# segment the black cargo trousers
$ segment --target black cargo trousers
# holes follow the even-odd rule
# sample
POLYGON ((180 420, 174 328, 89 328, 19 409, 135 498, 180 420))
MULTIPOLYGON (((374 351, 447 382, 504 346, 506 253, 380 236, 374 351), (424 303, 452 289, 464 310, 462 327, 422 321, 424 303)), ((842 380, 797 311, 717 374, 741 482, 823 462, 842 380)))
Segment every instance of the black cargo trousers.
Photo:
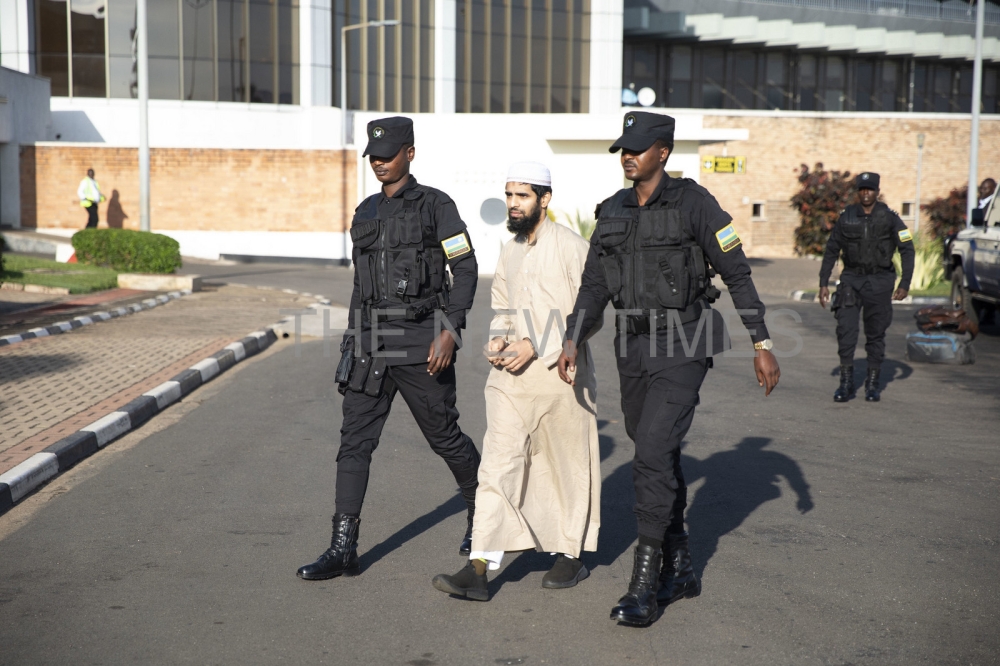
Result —
POLYGON ((379 439, 397 393, 402 396, 432 450, 444 459, 455 478, 468 505, 474 507, 480 455, 471 439, 462 432, 458 424, 459 413, 456 407, 456 376, 454 364, 432 376, 427 371, 428 363, 389 366, 382 394, 373 398, 362 392, 347 391, 344 396, 341 444, 337 458, 336 512, 359 516, 368 484, 372 455, 379 443, 379 439))
POLYGON ((837 323, 838 353, 841 365, 853 365, 860 327, 860 320, 863 316, 868 369, 879 369, 885 356, 885 336, 893 317, 892 296, 896 279, 895 272, 887 272, 870 275, 861 275, 845 272, 841 273, 839 291, 846 286, 855 293, 852 306, 841 305, 836 313, 837 323))
MULTIPOLYGON (((687 505, 687 488, 681 466, 681 443, 692 424, 701 386, 711 364, 710 357, 685 361, 669 367, 648 372, 644 370, 641 377, 620 376, 621 402, 627 434, 634 441, 633 479, 635 495, 635 513, 640 535, 663 541, 666 534, 684 533, 684 515, 687 505)), ((650 344, 645 340, 639 344, 650 344)))

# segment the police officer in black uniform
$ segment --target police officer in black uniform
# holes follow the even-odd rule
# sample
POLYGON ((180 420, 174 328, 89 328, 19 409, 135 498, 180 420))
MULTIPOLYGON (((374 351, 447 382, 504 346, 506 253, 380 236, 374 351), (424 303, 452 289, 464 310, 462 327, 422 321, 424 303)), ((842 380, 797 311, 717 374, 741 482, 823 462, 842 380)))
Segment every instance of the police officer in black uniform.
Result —
POLYGON ((430 446, 449 466, 468 506, 468 529, 459 551, 469 554, 480 455, 470 438, 459 429, 456 405, 456 377, 453 364, 459 335, 471 307, 478 278, 478 268, 471 241, 454 202, 443 192, 418 183, 409 172, 415 153, 412 121, 401 116, 372 121, 367 127, 368 143, 364 153, 383 188, 357 207, 350 231, 353 243, 354 282, 348 325, 341 348, 344 355, 336 375, 344 398, 340 448, 337 458, 336 503, 331 546, 315 562, 298 569, 297 576, 310 581, 360 573, 357 544, 361 508, 367 487, 371 458, 397 392, 402 396, 430 446), (449 284, 446 266, 450 269, 454 283, 449 284))
POLYGON ((727 287, 757 350, 754 365, 759 384, 770 394, 780 374, 764 321, 765 310, 752 282, 750 269, 730 217, 707 190, 691 180, 672 178, 663 170, 673 148, 674 118, 640 111, 625 115, 623 134, 609 151, 622 150, 621 161, 625 175, 635 186, 621 190, 597 206, 597 222, 573 314, 567 318, 567 343, 558 363, 561 378, 572 384, 567 370, 575 370, 576 342, 586 337, 600 319, 609 300, 615 305, 618 331, 615 340, 626 431, 635 444, 633 471, 639 539, 629 589, 612 611, 611 618, 628 625, 649 625, 661 606, 700 594, 701 586, 692 567, 684 521, 686 488, 680 464, 680 444, 691 425, 701 386, 715 354, 729 347, 723 318, 709 305, 720 293, 710 281, 717 270, 727 287))
POLYGON ((855 182, 858 194, 858 203, 850 205, 842 212, 828 240, 820 273, 820 304, 825 308, 830 298, 828 283, 834 265, 843 253, 843 268, 838 289, 831 304, 837 318, 837 332, 840 362, 840 385, 834 395, 835 402, 847 402, 854 394, 854 355, 859 333, 859 316, 863 311, 868 369, 865 387, 865 401, 880 401, 880 371, 885 349, 885 333, 891 323, 893 314, 892 300, 903 300, 907 295, 913 271, 915 255, 911 233, 896 213, 878 199, 880 177, 878 173, 866 172, 858 175, 855 182), (902 278, 897 288, 893 291, 896 275, 892 260, 896 248, 901 254, 902 278))

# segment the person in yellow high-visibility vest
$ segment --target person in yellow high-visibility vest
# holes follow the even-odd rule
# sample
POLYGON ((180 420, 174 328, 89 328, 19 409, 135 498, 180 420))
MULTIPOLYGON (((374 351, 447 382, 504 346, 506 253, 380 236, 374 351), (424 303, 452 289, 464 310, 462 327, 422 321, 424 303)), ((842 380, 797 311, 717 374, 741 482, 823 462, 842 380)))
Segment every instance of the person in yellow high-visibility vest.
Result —
POLYGON ((80 200, 80 205, 86 209, 88 214, 88 219, 86 228, 96 228, 98 224, 98 204, 106 200, 99 188, 98 184, 94 178, 95 173, 93 169, 88 169, 86 177, 81 180, 78 188, 77 195, 80 200))

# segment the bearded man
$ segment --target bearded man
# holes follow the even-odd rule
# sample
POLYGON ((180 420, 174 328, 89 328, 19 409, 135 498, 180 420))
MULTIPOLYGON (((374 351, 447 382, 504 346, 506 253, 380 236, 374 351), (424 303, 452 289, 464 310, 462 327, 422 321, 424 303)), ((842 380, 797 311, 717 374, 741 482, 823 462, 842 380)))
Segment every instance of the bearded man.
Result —
POLYGON ((600 464, 596 418, 596 379, 587 342, 579 348, 574 387, 561 381, 556 366, 562 347, 562 323, 574 306, 589 248, 588 242, 568 228, 548 220, 547 209, 552 195, 550 171, 542 164, 528 162, 512 165, 507 176, 506 195, 509 214, 508 229, 515 237, 503 247, 492 285, 492 303, 495 313, 485 354, 492 367, 485 390, 488 423, 479 471, 470 563, 455 575, 438 575, 431 581, 436 590, 485 602, 489 597, 486 571, 498 569, 505 552, 533 549, 557 555, 553 568, 543 577, 542 587, 552 589, 573 587, 590 574, 579 558, 581 550, 596 551, 600 519, 600 464))

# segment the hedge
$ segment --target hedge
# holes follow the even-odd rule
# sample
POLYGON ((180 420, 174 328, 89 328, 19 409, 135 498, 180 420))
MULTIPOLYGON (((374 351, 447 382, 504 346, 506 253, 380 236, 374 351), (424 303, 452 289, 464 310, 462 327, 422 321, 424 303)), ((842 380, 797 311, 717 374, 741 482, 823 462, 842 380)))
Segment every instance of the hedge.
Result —
POLYGON ((5 248, 5 241, 1 233, 0 236, 0 275, 5 271, 4 265, 3 252, 5 248))
POLYGON ((109 267, 122 272, 171 273, 182 265, 178 242, 166 235, 122 229, 86 229, 78 232, 71 238, 78 262, 109 267))

